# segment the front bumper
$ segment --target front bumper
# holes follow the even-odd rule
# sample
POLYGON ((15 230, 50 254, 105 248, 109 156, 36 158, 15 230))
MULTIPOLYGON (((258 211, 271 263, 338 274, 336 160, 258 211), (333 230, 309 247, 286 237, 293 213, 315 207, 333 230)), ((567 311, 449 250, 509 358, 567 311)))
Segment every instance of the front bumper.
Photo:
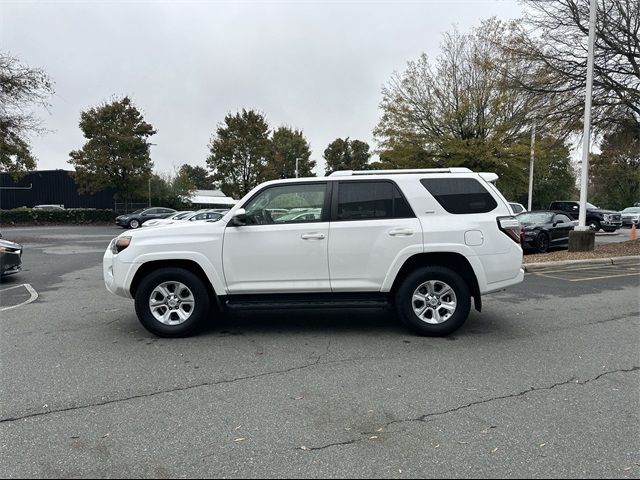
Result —
POLYGON ((103 257, 103 277, 107 290, 116 295, 127 298, 132 298, 130 291, 131 283, 133 276, 139 265, 125 263, 118 261, 117 256, 111 250, 109 246, 103 257))
POLYGON ((0 252, 0 275, 4 276, 17 273, 21 271, 22 267, 21 256, 21 251, 16 252, 0 252))

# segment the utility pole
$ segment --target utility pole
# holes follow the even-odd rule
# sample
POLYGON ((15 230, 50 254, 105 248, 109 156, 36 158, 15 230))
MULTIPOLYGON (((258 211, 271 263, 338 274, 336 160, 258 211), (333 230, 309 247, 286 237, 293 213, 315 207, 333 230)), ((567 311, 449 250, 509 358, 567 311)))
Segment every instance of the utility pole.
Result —
POLYGON ((536 125, 534 120, 531 133, 531 139, 530 162, 529 182, 528 201, 528 211, 532 211, 532 203, 533 187, 534 165, 534 152, 536 129, 536 125))
POLYGON ((148 203, 149 209, 151 206, 151 174, 148 179, 148 203))
POLYGON ((578 226, 570 233, 569 242, 569 251, 589 251, 594 249, 595 239, 595 232, 591 231, 586 225, 586 210, 588 183, 589 161, 591 134, 591 112, 594 58, 595 30, 597 6, 597 0, 590 0, 590 11, 586 87, 585 109, 584 114, 583 144, 581 174, 581 181, 578 226))
POLYGON ((295 174, 295 178, 298 178, 299 172, 298 166, 299 164, 299 158, 296 158, 295 174))

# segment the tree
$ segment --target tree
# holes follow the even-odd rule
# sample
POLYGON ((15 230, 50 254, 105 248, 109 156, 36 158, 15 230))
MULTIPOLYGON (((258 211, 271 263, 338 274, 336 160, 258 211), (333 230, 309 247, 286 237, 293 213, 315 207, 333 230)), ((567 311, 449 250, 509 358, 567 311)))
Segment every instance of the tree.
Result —
MULTIPOLYGON (((518 198, 527 190, 531 120, 540 113, 526 91, 512 88, 510 78, 521 78, 527 72, 494 40, 509 35, 510 26, 495 19, 489 19, 466 35, 455 30, 444 35, 439 56, 433 62, 424 54, 416 61, 410 61, 405 72, 394 74, 382 91, 382 117, 373 132, 379 144, 380 162, 374 163, 373 168, 413 168, 463 166, 478 171, 491 171, 500 175, 500 189, 511 198, 518 198)), ((542 146, 538 145, 535 152, 541 151, 542 146)))
POLYGON ((53 93, 52 82, 43 70, 36 68, 31 68, 21 63, 15 58, 4 52, 0 52, 0 172, 8 172, 16 179, 28 171, 36 168, 36 160, 30 149, 28 137, 31 133, 42 133, 41 122, 30 109, 35 106, 48 107, 47 100, 53 93))
POLYGON ((606 135, 601 146, 601 153, 593 157, 590 173, 590 182, 592 186, 594 203, 610 208, 618 210, 631 206, 640 201, 640 131, 635 125, 635 121, 631 120, 625 124, 621 123, 617 130, 606 135))
POLYGON ((205 168, 198 166, 192 166, 188 164, 183 164, 178 171, 175 180, 184 189, 189 191, 198 189, 205 190, 213 188, 213 180, 205 168))
POLYGON ((271 139, 272 145, 272 152, 268 167, 268 177, 275 179, 295 178, 296 162, 298 158, 298 175, 301 177, 307 177, 314 176, 313 169, 317 163, 310 159, 311 154, 310 145, 300 130, 293 130, 287 127, 280 127, 273 134, 271 139))
MULTIPOLYGON (((515 85, 533 95, 536 102, 548 106, 546 121, 561 124, 566 132, 579 131, 582 127, 586 81, 588 32, 589 28, 589 0, 524 0, 527 13, 523 22, 514 22, 512 35, 498 38, 504 50, 525 67, 529 74, 512 79, 515 85)), ((640 129, 640 14, 640 2, 636 0, 598 0, 593 85, 592 125, 596 131, 602 132, 616 128, 620 121, 631 122, 640 129)))
POLYGON ((162 206, 179 210, 189 207, 188 197, 192 189, 188 188, 179 180, 179 174, 175 175, 168 172, 161 172, 157 173, 153 172, 150 179, 151 201, 152 205, 162 206))
MULTIPOLYGON (((575 198, 576 190, 576 178, 575 171, 571 162, 569 148, 564 144, 551 137, 542 136, 536 139, 536 156, 534 166, 534 181, 532 201, 532 209, 547 209, 552 201, 575 198)), ((519 202, 526 205, 528 190, 512 198, 518 198, 519 202)))
POLYGON ((361 170, 369 168, 369 160, 371 156, 369 145, 365 142, 356 139, 351 141, 348 137, 344 139, 339 138, 330 143, 324 152, 323 156, 326 162, 325 170, 327 175, 335 171, 342 170, 361 170))
POLYGON ((241 198, 252 189, 266 179, 267 163, 272 151, 269 136, 269 126, 263 114, 255 111, 244 109, 234 115, 229 114, 225 117, 224 124, 218 126, 216 133, 209 144, 210 154, 206 161, 213 173, 212 177, 222 191, 234 198, 241 198))
POLYGON ((95 107, 81 113, 80 127, 87 141, 81 149, 70 152, 69 163, 75 167, 75 178, 79 185, 81 191, 95 193, 109 186, 115 189, 117 198, 126 202, 140 196, 146 196, 146 189, 153 163, 150 158, 150 144, 147 139, 157 132, 151 125, 143 120, 143 116, 128 97, 95 107))

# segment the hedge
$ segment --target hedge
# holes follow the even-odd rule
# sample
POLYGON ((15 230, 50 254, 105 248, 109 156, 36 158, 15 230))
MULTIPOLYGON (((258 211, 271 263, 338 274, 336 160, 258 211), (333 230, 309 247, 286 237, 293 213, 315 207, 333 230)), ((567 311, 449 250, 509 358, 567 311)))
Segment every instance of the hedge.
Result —
POLYGON ((46 210, 22 208, 7 210, 0 210, 0 224, 4 225, 27 224, 78 224, 101 223, 111 223, 115 221, 116 214, 114 211, 106 209, 84 209, 46 210))

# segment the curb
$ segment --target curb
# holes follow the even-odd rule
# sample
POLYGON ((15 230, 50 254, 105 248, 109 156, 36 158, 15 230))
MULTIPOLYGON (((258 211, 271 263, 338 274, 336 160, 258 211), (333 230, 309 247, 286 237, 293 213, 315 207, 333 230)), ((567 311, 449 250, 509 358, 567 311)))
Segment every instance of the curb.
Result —
POLYGON ((571 260, 551 262, 540 262, 525 264, 523 266, 524 271, 528 273, 539 271, 543 271, 553 267, 558 267, 576 265, 580 265, 587 266, 591 265, 595 266, 602 265, 619 265, 624 264, 630 261, 640 261, 640 256, 619 256, 621 257, 602 258, 571 260))

